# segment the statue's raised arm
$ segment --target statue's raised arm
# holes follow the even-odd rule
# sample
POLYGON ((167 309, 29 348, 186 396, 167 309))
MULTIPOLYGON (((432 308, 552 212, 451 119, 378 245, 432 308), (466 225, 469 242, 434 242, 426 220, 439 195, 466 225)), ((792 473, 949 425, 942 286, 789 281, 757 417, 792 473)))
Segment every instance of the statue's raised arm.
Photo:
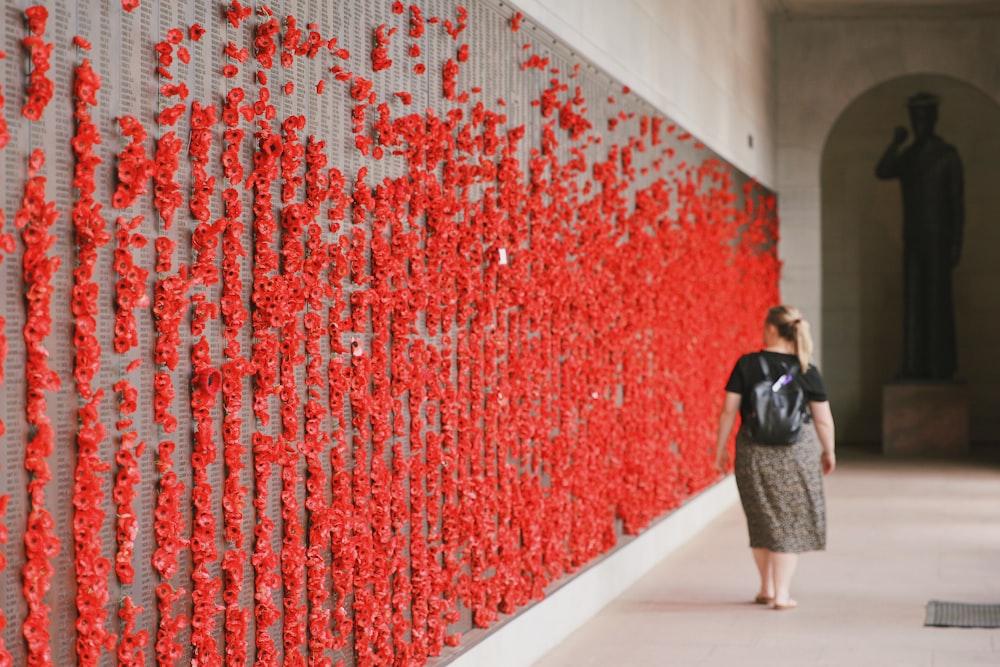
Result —
POLYGON ((881 179, 889 179, 900 177, 899 162, 899 149, 906 140, 908 136, 908 132, 906 128, 898 125, 895 129, 893 138, 876 167, 876 176, 881 179))

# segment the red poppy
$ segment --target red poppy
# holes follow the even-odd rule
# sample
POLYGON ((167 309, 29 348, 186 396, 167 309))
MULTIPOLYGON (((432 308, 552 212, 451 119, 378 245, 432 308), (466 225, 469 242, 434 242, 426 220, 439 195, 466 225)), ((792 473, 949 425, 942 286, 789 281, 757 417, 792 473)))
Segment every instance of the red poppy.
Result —
POLYGON ((245 6, 237 0, 232 0, 226 11, 227 19, 233 28, 239 28, 240 24, 252 14, 252 8, 249 6, 245 6))

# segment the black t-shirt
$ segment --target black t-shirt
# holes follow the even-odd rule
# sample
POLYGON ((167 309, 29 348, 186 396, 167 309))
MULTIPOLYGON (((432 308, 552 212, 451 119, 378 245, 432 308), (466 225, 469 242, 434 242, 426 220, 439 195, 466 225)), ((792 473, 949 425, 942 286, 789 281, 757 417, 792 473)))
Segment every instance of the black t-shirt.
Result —
POLYGON ((761 350, 763 351, 743 355, 737 362, 725 387, 726 391, 741 394, 742 397, 740 411, 742 423, 746 423, 750 410, 748 397, 754 385, 765 379, 758 360, 759 355, 763 355, 769 368, 769 380, 775 380, 793 367, 798 367, 793 380, 802 388, 808 402, 821 402, 829 400, 821 375, 816 367, 810 364, 806 373, 802 374, 798 358, 795 355, 761 350))

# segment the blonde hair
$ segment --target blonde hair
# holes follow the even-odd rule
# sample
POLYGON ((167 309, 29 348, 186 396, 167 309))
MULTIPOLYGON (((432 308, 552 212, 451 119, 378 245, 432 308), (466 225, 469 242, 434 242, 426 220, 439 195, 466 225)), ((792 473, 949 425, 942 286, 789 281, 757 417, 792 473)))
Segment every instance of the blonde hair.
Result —
POLYGON ((775 326, 777 332, 781 338, 793 343, 795 347, 795 353, 801 365, 803 374, 807 371, 811 358, 813 346, 809 323, 802 316, 799 310, 793 307, 785 305, 772 307, 768 312, 765 323, 775 326))

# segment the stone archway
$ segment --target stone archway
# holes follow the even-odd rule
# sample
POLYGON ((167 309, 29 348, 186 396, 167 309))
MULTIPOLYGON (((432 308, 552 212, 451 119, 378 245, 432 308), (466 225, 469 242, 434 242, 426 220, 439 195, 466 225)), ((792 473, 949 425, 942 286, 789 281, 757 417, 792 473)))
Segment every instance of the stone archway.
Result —
POLYGON ((902 322, 901 303, 901 204, 898 183, 877 181, 873 169, 897 125, 908 125, 905 98, 924 89, 942 97, 938 133, 958 148, 965 167, 966 234, 963 257, 955 273, 955 307, 958 332, 959 376, 969 385, 973 441, 1000 441, 1000 421, 995 414, 995 388, 1000 380, 1000 355, 994 342, 1000 338, 1000 264, 995 258, 1000 242, 1000 128, 1000 106, 978 88, 952 77, 932 74, 911 74, 880 83, 861 94, 839 115, 828 136, 821 157, 822 338, 826 378, 830 395, 836 399, 839 439, 860 442, 879 440, 881 432, 881 387, 899 372, 902 322))
MULTIPOLYGON (((799 306, 813 323, 818 362, 825 375, 837 369, 825 359, 823 284, 823 263, 820 172, 823 150, 836 121, 852 102, 882 83, 911 74, 937 74, 970 83, 996 102, 1000 97, 1000 19, 900 20, 890 18, 867 21, 840 19, 777 21, 775 27, 776 51, 776 189, 778 193, 781 222, 779 255, 783 262, 781 289, 783 301, 799 306)), ((848 426, 848 397, 842 410, 839 389, 830 395, 838 426, 848 426)), ((873 140, 882 145, 896 119, 873 140)), ((885 184, 888 198, 898 196, 893 184, 885 184)), ((984 294, 981 299, 1000 303, 1000 294, 995 298, 984 294)), ((839 427, 838 439, 844 440, 849 433, 839 427)), ((996 398, 989 409, 999 414, 996 398)), ((977 427, 973 435, 979 440, 982 429, 977 427)))

